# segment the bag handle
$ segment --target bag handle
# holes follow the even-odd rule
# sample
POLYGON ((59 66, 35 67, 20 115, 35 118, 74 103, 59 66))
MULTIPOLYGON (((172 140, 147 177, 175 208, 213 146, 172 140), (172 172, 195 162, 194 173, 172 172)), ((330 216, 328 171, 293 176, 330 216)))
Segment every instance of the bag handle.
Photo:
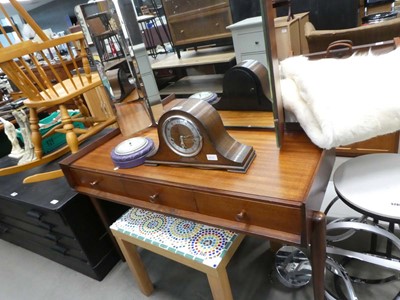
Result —
POLYGON ((326 51, 326 56, 324 57, 328 58, 330 55, 330 51, 337 48, 348 48, 348 50, 351 54, 352 52, 353 42, 350 40, 336 40, 338 41, 331 42, 328 47, 326 51))

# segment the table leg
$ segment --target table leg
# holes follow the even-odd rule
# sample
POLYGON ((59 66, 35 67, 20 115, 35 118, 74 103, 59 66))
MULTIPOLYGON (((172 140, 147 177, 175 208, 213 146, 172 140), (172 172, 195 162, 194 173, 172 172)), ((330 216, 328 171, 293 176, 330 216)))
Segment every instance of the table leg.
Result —
POLYGON ((89 197, 98 214, 100 218, 100 219, 105 227, 108 234, 118 253, 121 258, 122 261, 126 261, 125 260, 124 256, 118 244, 109 227, 112 225, 108 217, 105 213, 102 206, 98 199, 93 197, 89 197))
POLYGON ((319 300, 323 300, 325 292, 324 281, 325 283, 324 277, 326 257, 326 219, 325 215, 321 212, 314 212, 312 218, 311 248, 312 279, 313 283, 314 299, 319 300))

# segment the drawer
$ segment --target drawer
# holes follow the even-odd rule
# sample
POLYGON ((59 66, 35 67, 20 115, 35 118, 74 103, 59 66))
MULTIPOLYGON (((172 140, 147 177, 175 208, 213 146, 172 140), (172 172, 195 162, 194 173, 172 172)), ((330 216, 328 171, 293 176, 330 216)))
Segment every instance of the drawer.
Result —
MULTIPOLYGON (((0 214, 0 231, 8 232, 9 231, 23 233, 26 239, 34 241, 54 251, 58 251, 61 253, 64 251, 74 255, 76 257, 85 261, 89 261, 92 265, 96 265, 113 247, 111 240, 104 228, 102 236, 96 237, 91 236, 83 240, 79 241, 75 238, 68 237, 53 230, 49 232, 47 229, 27 223, 22 221, 8 216, 4 216, 0 214)), ((89 227, 86 231, 93 232, 89 227)), ((94 225, 93 223, 88 225, 94 225)))
POLYGON ((217 9, 219 10, 212 11, 204 15, 192 15, 188 18, 184 18, 176 20, 170 21, 170 26, 174 39, 175 45, 180 45, 214 40, 231 37, 231 33, 226 27, 231 24, 231 17, 228 9, 217 9))
POLYGON ((145 183, 116 176, 104 176, 100 174, 92 173, 84 171, 77 171, 73 170, 72 172, 74 177, 77 181, 78 186, 88 187, 97 190, 117 195, 121 195, 155 204, 165 205, 174 208, 192 211, 196 211, 196 205, 192 191, 178 188, 170 187, 165 188, 156 184, 145 183))
POLYGON ((41 232, 36 232, 30 228, 25 226, 22 223, 14 222, 9 218, 0 218, 0 238, 5 240, 16 239, 11 242, 21 245, 18 239, 25 241, 28 244, 36 245, 42 247, 43 251, 55 254, 61 254, 88 264, 95 266, 102 260, 104 256, 114 249, 111 239, 107 232, 106 232, 86 250, 82 248, 77 240, 50 232, 42 234, 41 232))
POLYGON ((255 52, 265 52, 265 48, 264 35, 262 30, 256 31, 255 31, 239 34, 236 36, 235 43, 235 51, 240 52, 238 53, 255 52))
POLYGON ((0 203, 0 214, 4 216, 11 216, 15 219, 17 219, 36 227, 41 228, 48 232, 52 232, 59 233, 68 237, 73 238, 74 235, 70 228, 66 225, 63 219, 59 214, 52 212, 47 211, 39 208, 34 208, 28 205, 22 205, 12 201, 2 200, 0 203))
POLYGON ((303 219, 301 209, 294 207, 274 205, 248 200, 241 200, 236 198, 220 196, 214 194, 202 193, 196 193, 195 197, 199 213, 224 219, 271 229, 276 230, 281 230, 286 232, 301 235, 302 221, 303 219))
POLYGON ((191 190, 182 189, 173 187, 167 187, 156 184, 144 183, 138 181, 123 179, 122 181, 124 186, 126 195, 129 197, 136 199, 141 200, 155 204, 164 205, 172 208, 185 210, 190 211, 197 211, 197 209, 193 194, 191 190))
POLYGON ((67 248, 60 246, 58 247, 55 245, 49 247, 45 247, 41 244, 31 239, 29 235, 25 235, 20 231, 13 228, 7 230, 4 225, 0 225, 0 238, 14 244, 36 253, 63 265, 82 273, 94 279, 100 280, 104 278, 105 276, 118 261, 119 257, 115 250, 108 248, 103 257, 99 257, 94 263, 90 260, 83 259, 80 255, 76 256, 76 253, 72 252, 67 248))
POLYGON ((163 3, 164 9, 167 15, 170 16, 178 14, 186 13, 190 11, 197 10, 206 9, 213 6, 218 5, 225 5, 230 2, 227 0, 201 0, 203 1, 195 0, 186 0, 184 1, 180 0, 163 0, 163 3))
POLYGON ((96 173, 79 170, 79 171, 71 169, 71 174, 76 181, 77 187, 84 187, 89 188, 100 191, 106 191, 113 194, 120 195, 124 195, 124 189, 122 180, 117 177, 111 177, 96 173))
POLYGON ((58 232, 54 230, 48 230, 47 228, 26 222, 22 221, 22 220, 0 214, 0 223, 9 228, 13 227, 22 231, 24 231, 28 234, 36 235, 53 242, 59 242, 69 247, 81 250, 81 247, 79 243, 76 239, 58 232))
POLYGON ((30 244, 33 246, 42 247, 43 251, 57 255, 62 255, 70 257, 71 259, 75 259, 85 263, 87 263, 87 257, 81 250, 72 248, 67 245, 44 238, 44 237, 33 234, 26 231, 2 222, 0 220, 0 238, 21 246, 21 242, 26 244, 30 244))

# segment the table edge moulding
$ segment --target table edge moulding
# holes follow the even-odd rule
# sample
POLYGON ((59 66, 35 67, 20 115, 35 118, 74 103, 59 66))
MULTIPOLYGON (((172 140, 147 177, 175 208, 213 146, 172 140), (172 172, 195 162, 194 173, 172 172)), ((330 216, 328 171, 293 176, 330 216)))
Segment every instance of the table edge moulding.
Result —
MULTIPOLYGON (((279 149, 276 145, 275 132, 266 130, 228 130, 229 134, 240 142, 254 147, 257 155, 246 174, 216 170, 199 169, 187 167, 151 166, 144 165, 129 169, 115 169, 110 156, 112 149, 127 137, 122 136, 119 129, 116 129, 60 162, 61 167, 70 185, 77 191, 91 197, 93 201, 101 199, 150 210, 238 232, 257 236, 310 249, 313 267, 314 299, 324 299, 324 277, 326 248, 325 235, 325 215, 319 212, 335 159, 334 152, 321 149, 315 146, 303 132, 284 132, 285 144, 279 149)), ((158 143, 156 128, 151 127, 136 134, 153 140, 158 143)), ((97 209, 102 209, 98 204, 97 209)))

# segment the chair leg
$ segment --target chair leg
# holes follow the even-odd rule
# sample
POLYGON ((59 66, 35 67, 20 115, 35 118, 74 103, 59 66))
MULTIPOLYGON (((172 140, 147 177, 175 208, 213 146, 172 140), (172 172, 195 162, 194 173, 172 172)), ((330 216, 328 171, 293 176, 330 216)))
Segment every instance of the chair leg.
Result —
POLYGON ((60 109, 61 119, 63 126, 64 131, 65 129, 66 135, 66 140, 69 147, 71 151, 71 153, 76 153, 78 150, 78 139, 76 133, 73 131, 74 127, 72 120, 65 105, 60 105, 59 107, 60 109))
POLYGON ((214 300, 233 300, 233 298, 228 276, 225 267, 221 268, 207 272, 207 276, 214 300))
POLYGON ((130 269, 137 282, 142 293, 147 296, 151 295, 154 289, 153 285, 150 279, 141 259, 137 251, 137 246, 123 240, 118 237, 115 237, 130 269))
POLYGON ((84 123, 86 127, 90 127, 93 126, 93 122, 92 121, 88 121, 88 119, 90 116, 90 114, 88 109, 83 100, 81 96, 74 98, 74 102, 75 104, 78 108, 81 114, 85 119, 84 123))
POLYGON ((43 155, 42 146, 42 139, 41 135, 39 131, 39 120, 37 112, 35 108, 30 108, 29 111, 29 118, 31 133, 31 140, 34 147, 35 155, 37 159, 41 159, 43 155))

